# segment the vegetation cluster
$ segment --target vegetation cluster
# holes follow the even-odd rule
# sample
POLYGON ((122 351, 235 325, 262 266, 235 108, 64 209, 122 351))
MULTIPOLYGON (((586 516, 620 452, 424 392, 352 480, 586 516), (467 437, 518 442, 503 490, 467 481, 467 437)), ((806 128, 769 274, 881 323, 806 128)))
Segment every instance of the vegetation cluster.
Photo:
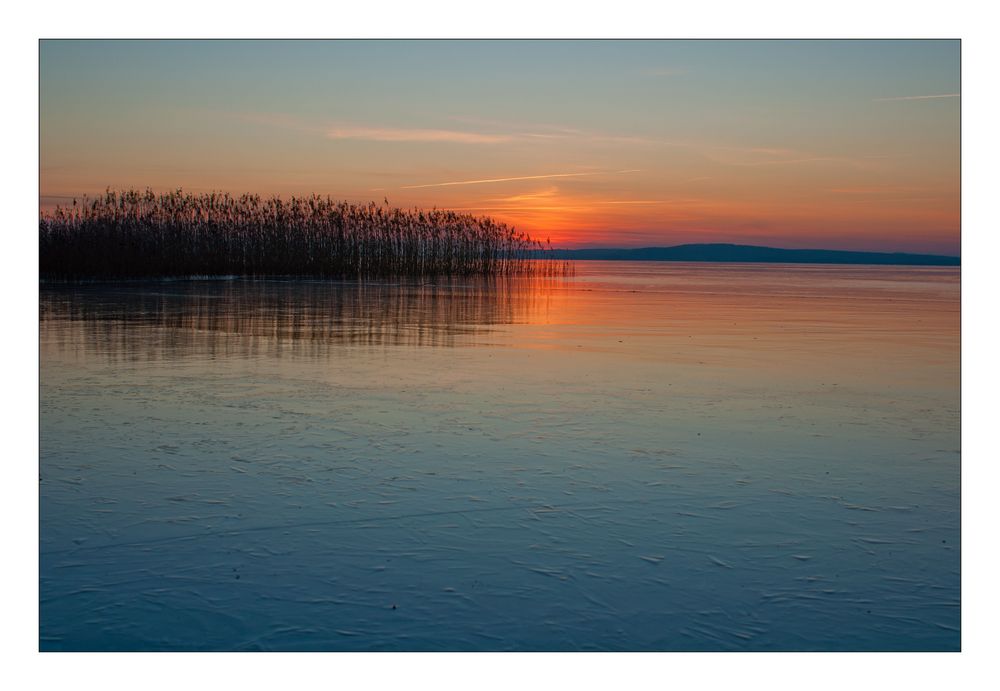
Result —
POLYGON ((550 250, 530 236, 492 218, 441 210, 400 209, 374 203, 358 205, 319 196, 283 198, 248 195, 235 197, 225 193, 193 194, 178 190, 163 194, 134 190, 108 191, 101 197, 79 201, 40 216, 40 276, 48 280, 117 279, 176 276, 233 276, 256 277, 293 276, 340 277, 463 275, 506 275, 556 271, 566 263, 544 260, 550 250))

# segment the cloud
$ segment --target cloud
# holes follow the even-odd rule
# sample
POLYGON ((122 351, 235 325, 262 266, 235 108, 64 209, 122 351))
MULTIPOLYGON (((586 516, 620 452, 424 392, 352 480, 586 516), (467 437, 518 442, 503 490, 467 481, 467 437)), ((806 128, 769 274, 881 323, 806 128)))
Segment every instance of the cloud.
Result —
POLYGON ((528 201, 554 197, 558 194, 558 188, 554 186, 549 188, 535 192, 522 194, 506 197, 486 199, 485 202, 502 203, 521 203, 528 201))
POLYGON ((561 173, 500 178, 453 181, 402 186, 401 189, 411 189, 452 186, 497 183, 516 181, 589 176, 641 172, 637 169, 627 169, 629 170, 561 173))
POLYGON ((279 113, 238 113, 237 117, 245 121, 307 133, 321 135, 331 139, 348 139, 385 142, 443 142, 477 144, 490 144, 511 141, 517 137, 508 134, 475 132, 469 131, 428 128, 401 128, 359 125, 354 123, 336 122, 321 124, 304 120, 295 116, 279 113))
POLYGON ((292 115, 277 113, 240 112, 232 114, 243 121, 323 136, 330 139, 384 142, 401 142, 491 144, 511 142, 534 143, 541 141, 565 142, 577 144, 651 145, 684 146, 684 143, 650 139, 642 136, 609 134, 560 125, 515 123, 486 119, 452 116, 448 120, 472 125, 471 129, 392 127, 388 126, 361 124, 355 122, 306 120, 292 115))
POLYGON ((873 101, 899 101, 922 100, 954 98, 959 98, 961 94, 955 93, 950 94, 923 95, 913 96, 902 96, 878 98, 873 99, 873 101))
POLYGON ((441 142, 475 144, 491 144, 509 141, 513 138, 509 135, 497 134, 491 134, 463 131, 432 129, 370 127, 347 125, 336 125, 326 131, 326 137, 333 139, 350 139, 385 142, 441 142))
POLYGON ((450 120, 478 126, 491 131, 500 131, 506 133, 511 139, 525 141, 542 139, 587 144, 600 144, 604 143, 619 144, 683 146, 687 143, 653 139, 644 136, 612 134, 562 125, 547 123, 523 123, 463 116, 450 116, 450 120))

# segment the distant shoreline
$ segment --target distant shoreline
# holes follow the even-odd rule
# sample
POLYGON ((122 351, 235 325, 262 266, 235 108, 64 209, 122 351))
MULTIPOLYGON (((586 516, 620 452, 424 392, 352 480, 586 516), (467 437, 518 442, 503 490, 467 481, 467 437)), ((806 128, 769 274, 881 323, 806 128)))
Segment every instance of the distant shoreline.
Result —
POLYGON ((536 255, 540 257, 576 261, 600 260, 609 261, 653 261, 676 262, 820 264, 935 266, 961 266, 960 257, 955 256, 911 253, 894 253, 815 249, 790 249, 761 246, 715 243, 711 244, 689 244, 666 247, 569 249, 553 249, 536 255))

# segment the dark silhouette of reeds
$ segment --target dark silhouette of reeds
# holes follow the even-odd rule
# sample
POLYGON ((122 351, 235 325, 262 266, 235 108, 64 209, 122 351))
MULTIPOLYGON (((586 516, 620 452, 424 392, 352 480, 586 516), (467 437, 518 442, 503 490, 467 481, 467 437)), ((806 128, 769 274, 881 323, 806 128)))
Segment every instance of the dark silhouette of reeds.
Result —
POLYGON ((406 210, 374 204, 358 205, 316 196, 289 199, 220 193, 194 195, 180 190, 158 195, 149 190, 107 191, 104 196, 63 207, 40 217, 40 276, 46 280, 113 279, 195 276, 235 276, 258 277, 291 276, 338 277, 466 275, 508 275, 565 271, 566 263, 543 259, 547 249, 524 233, 488 217, 437 210, 406 210))

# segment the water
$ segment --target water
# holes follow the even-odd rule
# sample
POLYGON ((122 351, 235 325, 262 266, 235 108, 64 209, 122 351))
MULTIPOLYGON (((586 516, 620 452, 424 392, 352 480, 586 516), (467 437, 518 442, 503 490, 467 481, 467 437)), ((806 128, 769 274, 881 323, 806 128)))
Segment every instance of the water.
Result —
POLYGON ((566 278, 374 282, 186 281, 41 289, 40 648, 53 650, 957 650, 960 646, 959 270, 949 268, 734 265, 583 262, 566 278))

